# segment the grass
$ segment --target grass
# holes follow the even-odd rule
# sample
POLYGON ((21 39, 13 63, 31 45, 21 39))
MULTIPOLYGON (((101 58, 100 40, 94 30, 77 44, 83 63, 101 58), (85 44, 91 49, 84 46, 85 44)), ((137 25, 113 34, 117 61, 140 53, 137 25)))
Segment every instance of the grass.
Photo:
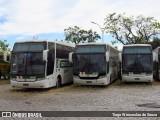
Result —
POLYGON ((4 79, 0 79, 0 85, 7 84, 11 83, 10 82, 9 79, 5 80, 4 79))

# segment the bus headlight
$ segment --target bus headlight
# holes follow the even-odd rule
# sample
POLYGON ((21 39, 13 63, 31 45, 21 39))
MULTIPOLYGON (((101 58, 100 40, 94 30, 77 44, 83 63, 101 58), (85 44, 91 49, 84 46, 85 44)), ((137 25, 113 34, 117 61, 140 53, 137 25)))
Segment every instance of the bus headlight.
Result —
POLYGON ((36 78, 36 81, 40 81, 45 79, 47 78, 36 78))

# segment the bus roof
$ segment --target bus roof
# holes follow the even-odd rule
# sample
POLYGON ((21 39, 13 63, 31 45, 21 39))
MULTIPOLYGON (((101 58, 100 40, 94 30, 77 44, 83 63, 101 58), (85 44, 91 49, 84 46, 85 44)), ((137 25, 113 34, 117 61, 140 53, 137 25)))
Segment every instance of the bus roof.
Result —
POLYGON ((114 49, 118 51, 120 51, 118 49, 111 45, 107 43, 99 43, 92 42, 88 43, 84 43, 76 44, 76 46, 83 45, 106 45, 106 46, 114 49))
POLYGON ((134 46, 152 46, 149 44, 131 44, 127 45, 123 45, 123 47, 134 46))
POLYGON ((154 50, 160 49, 160 46, 155 49, 154 50))
POLYGON ((60 41, 50 40, 25 40, 27 41, 14 42, 17 43, 23 43, 36 42, 50 42, 57 43, 62 45, 66 45, 71 47, 75 47, 75 44, 68 43, 60 41))
POLYGON ((89 43, 80 43, 75 45, 107 45, 104 43, 99 43, 91 42, 89 43))
POLYGON ((158 47, 157 48, 153 50, 153 52, 158 53, 159 52, 160 54, 160 46, 158 47))

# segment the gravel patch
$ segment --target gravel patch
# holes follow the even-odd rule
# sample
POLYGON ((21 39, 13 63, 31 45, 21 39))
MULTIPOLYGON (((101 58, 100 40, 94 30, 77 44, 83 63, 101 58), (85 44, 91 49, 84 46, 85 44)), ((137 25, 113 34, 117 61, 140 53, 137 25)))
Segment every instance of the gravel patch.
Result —
MULTIPOLYGON (((39 89, 17 89, 13 88, 8 84, 0 85, 0 92, 1 96, 0 103, 0 110, 3 111, 160 111, 160 82, 156 81, 152 83, 122 83, 119 79, 113 83, 107 86, 82 86, 68 85, 61 88, 39 89)), ((143 119, 147 120, 152 119, 148 117, 144 118, 138 117, 128 118, 120 117, 118 118, 114 117, 108 119, 114 120, 125 119, 130 120, 134 119, 139 120, 143 119)), ((107 119, 101 117, 95 118, 91 117, 85 118, 81 117, 73 118, 55 118, 60 120, 63 119, 77 119, 81 120, 86 119, 96 119, 100 120, 107 119)), ((153 120, 158 120, 159 118, 154 117, 153 120)), ((45 119, 52 119, 50 118, 42 118, 45 119)))

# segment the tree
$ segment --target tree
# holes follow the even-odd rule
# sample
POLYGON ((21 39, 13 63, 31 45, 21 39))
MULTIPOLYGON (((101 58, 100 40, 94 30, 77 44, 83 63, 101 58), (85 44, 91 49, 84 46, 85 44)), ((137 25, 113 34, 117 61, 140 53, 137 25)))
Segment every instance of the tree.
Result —
POLYGON ((87 38, 88 42, 94 42, 99 39, 101 39, 101 37, 96 33, 98 32, 92 31, 92 29, 91 29, 87 31, 88 37, 87 38))
POLYGON ((77 26, 72 27, 74 28, 70 27, 68 29, 64 29, 65 36, 65 40, 68 42, 71 42, 77 44, 81 42, 81 43, 88 42, 93 42, 99 39, 100 39, 100 37, 96 32, 91 30, 92 29, 88 30, 85 30, 81 29, 77 26))
POLYGON ((9 75, 10 69, 9 70, 10 66, 9 62, 4 61, 3 55, 4 53, 4 51, 10 51, 9 47, 8 49, 9 44, 5 43, 8 41, 4 40, 5 41, 0 40, 0 80, 1 78, 2 74, 5 80, 7 76, 9 79, 9 75))
POLYGON ((145 43, 150 41, 153 37, 154 36, 160 33, 160 23, 152 17, 143 17, 142 15, 136 16, 138 17, 130 16, 128 17, 124 14, 119 14, 114 13, 107 15, 105 19, 105 24, 104 22, 106 33, 109 33, 113 35, 116 39, 117 40, 112 41, 113 44, 119 42, 123 44, 132 44, 145 43))
POLYGON ((153 50, 160 46, 160 38, 157 37, 153 38, 153 41, 148 43, 152 45, 152 48, 153 50))
POLYGON ((8 41, 6 40, 2 41, 1 39, 0 42, 0 51, 9 51, 11 49, 8 48, 9 44, 5 43, 8 41))

